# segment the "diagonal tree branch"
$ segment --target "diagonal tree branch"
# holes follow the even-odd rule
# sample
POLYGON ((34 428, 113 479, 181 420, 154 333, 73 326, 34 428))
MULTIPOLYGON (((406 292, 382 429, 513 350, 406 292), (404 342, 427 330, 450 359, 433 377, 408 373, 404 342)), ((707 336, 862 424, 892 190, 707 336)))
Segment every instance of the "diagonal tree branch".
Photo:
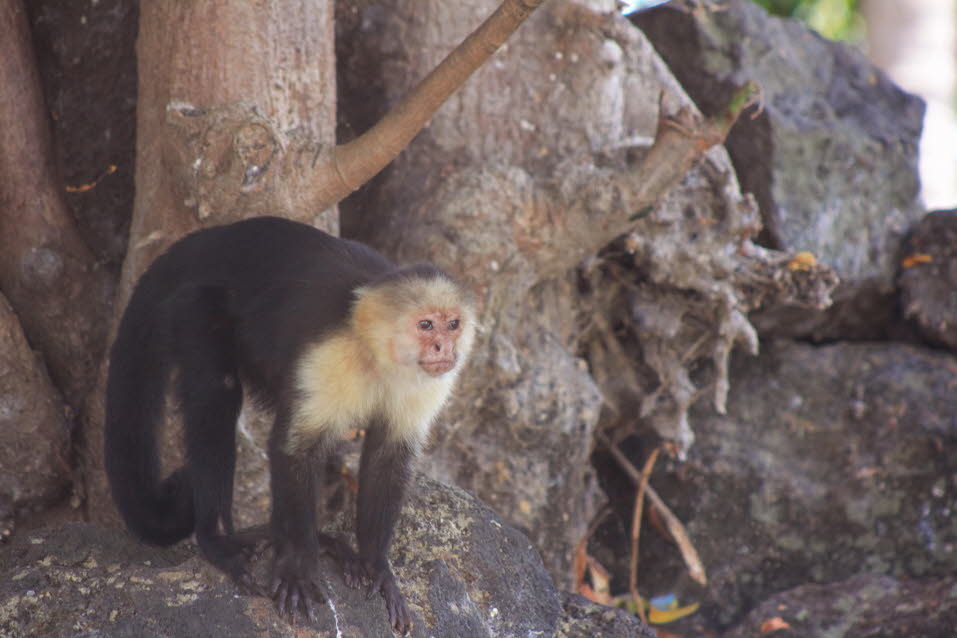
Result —
POLYGON ((321 210, 335 204, 377 174, 404 149, 454 91, 499 48, 544 0, 505 0, 494 13, 429 73, 413 91, 368 131, 354 140, 336 147, 331 158, 335 171, 311 171, 314 209, 321 210))

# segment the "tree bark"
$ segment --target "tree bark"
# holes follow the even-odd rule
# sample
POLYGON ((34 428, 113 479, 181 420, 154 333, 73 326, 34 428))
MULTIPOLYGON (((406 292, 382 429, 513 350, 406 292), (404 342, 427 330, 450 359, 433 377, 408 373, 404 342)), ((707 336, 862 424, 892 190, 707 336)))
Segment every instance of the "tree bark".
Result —
POLYGON ((0 536, 6 536, 11 528, 7 527, 21 510, 38 509, 49 505, 67 491, 71 477, 70 454, 71 437, 62 399, 49 378, 40 359, 28 343, 6 298, 0 293, 0 536))
POLYGON ((77 408, 91 385, 106 336, 105 318, 112 293, 110 282, 81 238, 64 199, 63 188, 54 162, 49 123, 35 64, 26 16, 20 0, 0 0, 0 94, 0 287, 13 305, 32 346, 41 352, 51 374, 73 408, 77 408))
MULTIPOLYGON (((331 1, 277 0, 254 4, 224 0, 206 2, 181 0, 145 3, 141 10, 138 48, 139 88, 137 119, 136 194, 130 240, 121 286, 124 296, 144 268, 175 239, 203 225, 214 225, 268 212, 268 206, 303 221, 317 221, 321 210, 304 210, 296 204, 295 193, 285 194, 291 206, 278 210, 280 193, 264 201, 248 195, 256 192, 235 169, 249 161, 265 164, 278 150, 258 119, 265 120, 287 135, 305 138, 319 148, 334 144, 336 98, 332 34, 333 17, 331 1), (182 118, 201 118, 207 126, 191 127, 189 133, 200 138, 206 157, 190 156, 193 149, 181 140, 182 118), (226 125, 212 114, 231 107, 241 113, 226 125), (243 150, 257 156, 251 159, 242 155, 243 150), (258 210, 250 204, 267 204, 258 210)), ((336 224, 334 211, 321 225, 334 231, 336 224)))
POLYGON ((423 79, 410 94, 393 108, 371 129, 357 139, 336 149, 335 163, 343 186, 350 189, 336 197, 337 201, 369 180, 398 155, 460 85, 494 53, 544 0, 505 0, 480 27, 470 34, 423 79))

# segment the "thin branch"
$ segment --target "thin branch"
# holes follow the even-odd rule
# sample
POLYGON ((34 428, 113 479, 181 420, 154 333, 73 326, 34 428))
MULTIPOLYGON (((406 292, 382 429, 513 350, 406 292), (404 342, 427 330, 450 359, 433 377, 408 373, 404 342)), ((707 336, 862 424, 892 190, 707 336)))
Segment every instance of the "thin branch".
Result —
POLYGON ((659 454, 661 448, 656 448, 649 457, 643 467, 637 491, 633 515, 631 535, 631 551, 629 575, 629 592, 643 622, 648 623, 645 615, 643 601, 637 590, 637 579, 638 545, 642 516, 644 508, 644 497, 649 486, 648 482, 652 470, 659 454))
POLYGON ((345 195, 364 184, 396 157, 425 125, 437 110, 459 86, 492 55, 544 0, 505 0, 493 14, 454 50, 401 102, 392 109, 371 129, 356 139, 336 148, 334 162, 345 195))
POLYGON ((555 189, 542 192, 541 198, 550 213, 561 218, 561 224, 530 229, 542 243, 569 248, 546 251, 528 251, 525 257, 532 260, 540 278, 564 272, 578 264, 584 256, 594 254, 622 234, 634 231, 637 222, 650 214, 669 192, 712 147, 722 144, 734 123, 753 98, 757 88, 750 82, 734 94, 723 111, 707 119, 688 105, 668 114, 663 99, 659 111, 658 124, 654 143, 642 160, 626 168, 601 170, 587 160, 566 170, 560 182, 546 184, 555 189), (574 243, 569 243, 567 237, 574 237, 574 243))
MULTIPOLYGON (((647 495, 664 520, 668 529, 677 545, 688 568, 690 576, 697 582, 703 585, 707 585, 707 576, 703 565, 682 523, 667 506, 650 484, 645 487, 647 495)), ((599 438, 636 486, 641 485, 642 475, 619 448, 603 435, 599 433, 599 438)))
POLYGON ((587 552, 588 542, 595 533, 600 525, 604 520, 612 511, 611 507, 606 504, 595 517, 590 524, 586 532, 576 545, 573 565, 574 573, 575 591, 582 594, 588 557, 587 552))
POLYGON ((633 201, 632 210, 638 210, 659 201, 687 172, 706 151, 715 145, 722 144, 743 110, 751 104, 758 87, 753 83, 748 83, 735 92, 724 111, 706 119, 686 108, 682 108, 673 117, 660 117, 655 143, 634 173, 633 177, 640 177, 633 201))

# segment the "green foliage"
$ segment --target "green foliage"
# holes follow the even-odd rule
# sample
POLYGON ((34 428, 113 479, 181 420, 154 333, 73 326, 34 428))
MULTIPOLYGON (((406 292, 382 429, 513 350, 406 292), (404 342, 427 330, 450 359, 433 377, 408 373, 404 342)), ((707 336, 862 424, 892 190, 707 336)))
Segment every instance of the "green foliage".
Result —
POLYGON ((860 13, 860 0, 752 0, 764 8, 770 13, 781 16, 799 18, 826 38, 838 40, 860 40, 863 33, 863 19, 860 13))

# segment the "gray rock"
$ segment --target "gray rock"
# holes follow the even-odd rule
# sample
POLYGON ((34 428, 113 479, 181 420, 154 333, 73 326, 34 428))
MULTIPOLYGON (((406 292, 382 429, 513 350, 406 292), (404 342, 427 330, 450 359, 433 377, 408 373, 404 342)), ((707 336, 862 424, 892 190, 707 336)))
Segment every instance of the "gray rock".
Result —
POLYGON ((608 607, 595 603, 580 595, 564 593, 562 603, 564 613, 555 637, 560 638, 655 638, 656 634, 651 628, 643 624, 634 616, 622 610, 608 607))
POLYGON ((706 114, 724 107, 734 86, 753 80, 760 85, 762 101, 758 117, 742 116, 726 142, 744 189, 756 194, 772 243, 789 250, 809 250, 834 267, 845 282, 877 277, 889 283, 895 271, 895 241, 922 210, 918 203, 917 151, 924 110, 923 101, 899 89, 858 51, 846 45, 825 40, 796 21, 771 17, 749 0, 730 0, 708 10, 709 3, 696 0, 683 3, 697 7, 691 11, 672 5, 639 14, 637 21, 684 87, 706 114))
POLYGON ((746 638, 769 634, 761 626, 771 619, 778 618, 788 626, 770 634, 777 638, 817 637, 840 638, 952 638, 957 624, 957 581, 953 578, 926 581, 898 580, 888 576, 870 574, 827 585, 805 585, 778 594, 767 600, 749 614, 742 623, 724 634, 721 638, 746 638))
MULTIPOLYGON (((753 80, 761 87, 760 107, 742 115, 725 142, 744 190, 754 194, 761 208, 767 246, 788 251, 811 251, 820 260, 833 266, 844 284, 836 299, 879 294, 892 289, 897 267, 897 247, 904 232, 923 212, 918 196, 917 156, 924 106, 921 100, 900 90, 860 52, 844 44, 827 41, 796 21, 770 17, 752 1, 736 0, 718 3, 686 0, 639 14, 635 19, 688 92, 706 114, 724 107, 734 87, 753 80)), ((782 324, 794 318, 785 315, 774 323, 782 324)))
MULTIPOLYGON (((840 581, 864 573, 881 573, 898 577, 927 578, 951 576, 957 569, 957 413, 957 358, 909 346, 890 344, 845 344, 822 347, 767 341, 759 358, 736 357, 732 370, 732 389, 726 417, 699 411, 698 440, 685 463, 653 478, 656 489, 682 517, 707 569, 709 584, 702 613, 717 627, 727 627, 769 594, 804 584, 840 581)), ((660 579, 683 567, 654 556, 641 560, 644 567, 660 579)))
MULTIPOLYGON (((303 625, 291 626, 278 616, 270 599, 240 594, 229 580, 197 555, 186 543, 167 550, 139 544, 126 533, 78 523, 19 537, 0 551, 0 635, 20 636, 201 637, 257 635, 283 637, 301 636, 303 625)), ((530 541, 472 497, 459 490, 420 478, 401 516, 391 555, 392 566, 414 616, 413 637, 553 637, 560 625, 580 628, 564 636, 639 636, 639 621, 623 618, 610 622, 602 611, 617 612, 582 602, 574 607, 573 619, 565 619, 559 594, 530 541)), ((329 602, 321 608, 313 630, 329 636, 392 637, 382 600, 345 587, 333 562, 323 556, 329 602)), ((252 572, 258 583, 266 583, 270 552, 261 546, 253 557, 252 572)), ((341 516, 332 531, 345 527, 341 516)))
POLYGON ((903 250, 902 268, 899 280, 901 291, 901 305, 906 316, 912 318, 925 338, 957 351, 957 210, 929 212, 915 227, 903 250))

